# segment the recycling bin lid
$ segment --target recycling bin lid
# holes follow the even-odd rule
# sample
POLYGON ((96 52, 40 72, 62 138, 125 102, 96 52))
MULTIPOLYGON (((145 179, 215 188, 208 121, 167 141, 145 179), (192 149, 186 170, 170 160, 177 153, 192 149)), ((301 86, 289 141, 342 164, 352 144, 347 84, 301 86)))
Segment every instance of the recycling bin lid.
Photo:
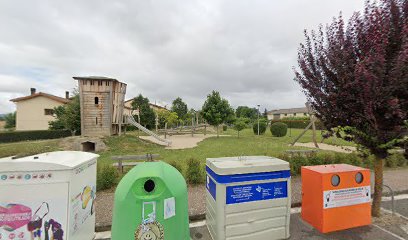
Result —
POLYGON ((0 159, 0 170, 5 172, 6 171, 31 171, 54 170, 68 170, 73 169, 91 160, 96 159, 99 155, 91 153, 86 152, 74 151, 57 151, 55 152, 51 152, 45 153, 19 158, 8 157, 0 159))
POLYGON ((211 158, 207 158, 206 162, 208 167, 218 175, 244 174, 249 173, 272 172, 279 171, 290 170, 289 163, 283 160, 277 158, 266 156, 247 156, 243 157, 233 157, 211 158))
POLYGON ((347 164, 330 164, 328 165, 323 165, 309 166, 305 166, 302 168, 308 169, 315 172, 322 173, 331 173, 348 172, 359 171, 368 170, 368 169, 351 165, 347 164))

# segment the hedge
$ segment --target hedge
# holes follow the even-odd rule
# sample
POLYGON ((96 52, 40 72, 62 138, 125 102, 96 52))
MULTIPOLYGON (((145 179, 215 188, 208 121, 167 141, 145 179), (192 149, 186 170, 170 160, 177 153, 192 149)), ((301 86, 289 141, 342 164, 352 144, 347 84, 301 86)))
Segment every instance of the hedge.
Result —
POLYGON ((71 136, 72 136, 72 134, 70 130, 38 130, 34 131, 19 131, 1 132, 0 135, 0 143, 4 143, 15 142, 33 140, 53 139, 66 137, 71 136))
MULTIPOLYGON (((292 120, 281 119, 277 120, 271 120, 271 124, 278 122, 281 122, 287 124, 289 129, 290 128, 303 129, 307 127, 310 122, 310 120, 292 120)), ((322 123, 323 122, 317 121, 315 123, 317 131, 318 130, 324 130, 326 129, 322 123)))

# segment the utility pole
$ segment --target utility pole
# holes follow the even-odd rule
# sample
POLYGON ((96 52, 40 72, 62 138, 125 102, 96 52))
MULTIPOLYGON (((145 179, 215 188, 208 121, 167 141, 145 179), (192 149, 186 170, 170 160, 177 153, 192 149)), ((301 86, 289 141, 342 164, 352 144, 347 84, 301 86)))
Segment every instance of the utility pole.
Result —
POLYGON ((260 106, 258 103, 257 107, 258 105, 258 113, 257 114, 258 118, 257 122, 258 132, 257 130, 258 134, 258 137, 260 135, 259 122, 259 116, 260 106))

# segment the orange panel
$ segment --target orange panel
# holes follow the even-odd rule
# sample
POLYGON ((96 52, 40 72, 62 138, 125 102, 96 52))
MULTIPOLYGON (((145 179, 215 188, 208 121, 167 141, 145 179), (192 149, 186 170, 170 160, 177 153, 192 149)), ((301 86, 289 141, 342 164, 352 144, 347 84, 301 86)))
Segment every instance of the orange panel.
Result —
POLYGON ((337 164, 335 165, 326 165, 302 167, 302 218, 317 229, 324 233, 352 228, 371 224, 370 179, 370 170, 345 164, 337 164), (338 185, 335 180, 333 186, 331 178, 339 180, 338 185), (358 178, 357 174, 362 177, 358 178))

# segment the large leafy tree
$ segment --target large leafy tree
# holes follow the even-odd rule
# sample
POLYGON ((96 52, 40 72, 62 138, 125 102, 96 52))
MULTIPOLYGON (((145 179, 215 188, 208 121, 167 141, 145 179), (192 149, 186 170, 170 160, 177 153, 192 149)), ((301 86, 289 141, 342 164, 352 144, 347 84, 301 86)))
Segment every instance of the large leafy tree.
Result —
POLYGON ((257 119, 258 115, 258 110, 255 108, 251 108, 247 106, 238 106, 236 110, 236 117, 239 118, 247 118, 253 120, 257 119))
POLYGON ((329 129, 337 127, 347 134, 339 136, 346 138, 351 138, 357 143, 369 150, 376 157, 375 164, 375 189, 372 212, 374 216, 380 215, 380 209, 383 181, 383 166, 384 160, 389 154, 389 150, 404 141, 406 129, 403 122, 407 119, 408 107, 408 0, 383 0, 378 3, 367 1, 364 13, 355 13, 346 26, 341 16, 325 27, 320 26, 317 32, 312 31, 309 35, 305 30, 305 43, 300 45, 298 53, 298 59, 299 69, 295 70, 297 82, 302 86, 307 97, 319 118, 329 129))
POLYGON ((142 96, 142 94, 139 94, 138 96, 134 98, 132 102, 132 106, 133 110, 139 110, 140 122, 140 124, 144 126, 149 129, 153 129, 155 126, 155 120, 156 118, 154 110, 150 107, 149 100, 148 98, 142 96))
POLYGON ((208 95, 206 100, 202 108, 202 115, 203 117, 208 123, 217 127, 217 138, 219 135, 219 125, 231 119, 234 114, 234 110, 231 107, 229 103, 226 99, 221 98, 220 94, 216 91, 212 91, 212 93, 208 95))
POLYGON ((172 127, 176 125, 178 121, 178 118, 177 113, 164 109, 161 109, 157 111, 160 128, 164 128, 166 123, 168 127, 172 127))
POLYGON ((8 129, 12 129, 16 127, 16 112, 14 112, 12 113, 7 114, 4 116, 5 124, 5 128, 8 129))
POLYGON ((179 97, 177 97, 172 103, 171 111, 177 113, 178 117, 182 120, 185 120, 187 116, 188 110, 187 104, 179 97))
POLYGON ((81 129, 80 103, 80 99, 78 93, 74 92, 74 96, 70 102, 62 106, 61 106, 54 108, 54 114, 56 118, 56 120, 49 122, 49 128, 53 130, 61 129, 65 129, 69 130, 74 134, 80 133, 81 129))

